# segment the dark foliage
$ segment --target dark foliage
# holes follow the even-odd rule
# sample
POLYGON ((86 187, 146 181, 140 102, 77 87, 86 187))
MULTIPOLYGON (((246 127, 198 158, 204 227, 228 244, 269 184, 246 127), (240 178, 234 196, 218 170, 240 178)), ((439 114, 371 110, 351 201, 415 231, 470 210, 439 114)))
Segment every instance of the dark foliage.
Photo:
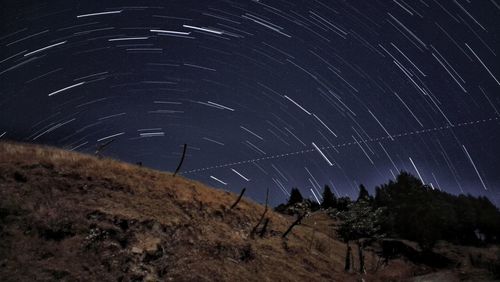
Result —
POLYGON ((325 209, 332 208, 336 208, 337 206, 337 199, 333 193, 331 191, 330 187, 327 185, 325 185, 324 190, 322 194, 323 200, 321 204, 321 208, 325 209))
POLYGON ((351 199, 348 197, 342 197, 337 200, 337 210, 340 211, 346 211, 351 203, 351 199))
POLYGON ((500 211, 485 197, 474 197, 470 195, 455 196, 424 185, 419 179, 406 172, 401 172, 395 182, 391 181, 387 184, 377 187, 374 202, 375 207, 385 207, 385 215, 387 219, 382 226, 382 230, 390 235, 416 241, 424 251, 430 251, 438 240, 446 240, 458 244, 475 245, 500 242, 500 211))
MULTIPOLYGON (((423 184, 420 179, 406 172, 401 172, 397 177, 396 181, 391 181, 376 188, 374 197, 370 195, 364 186, 360 185, 358 199, 353 203, 349 197, 336 198, 327 185, 324 188, 321 206, 314 201, 308 199, 304 200, 298 188, 293 188, 288 202, 275 208, 276 211, 291 214, 299 214, 306 211, 314 211, 320 208, 335 208, 337 216, 344 216, 343 220, 347 222, 339 231, 347 241, 373 237, 375 234, 354 234, 349 232, 360 232, 369 214, 377 214, 376 221, 380 226, 375 233, 384 234, 388 237, 407 239, 419 243, 422 251, 430 253, 438 240, 445 240, 455 244, 480 246, 495 243, 500 243, 500 210, 484 196, 476 197, 469 195, 453 195, 423 184)), ((368 222, 376 220, 372 218, 368 222)))
POLYGON ((310 199, 303 199, 299 202, 294 202, 296 201, 291 199, 294 197, 299 200, 301 196, 302 197, 298 191, 298 196, 293 196, 293 188, 292 190, 292 195, 289 200, 287 204, 281 204, 274 208, 275 211, 278 212, 285 214, 291 215, 295 215, 300 214, 307 212, 312 212, 316 211, 320 209, 320 204, 317 203, 317 202, 310 199))
POLYGON ((357 200, 357 201, 364 200, 368 200, 368 201, 372 199, 372 198, 369 194, 369 193, 363 184, 362 183, 359 187, 359 194, 357 200))
POLYGON ((319 210, 321 208, 320 204, 317 204, 319 203, 313 200, 307 199, 305 200, 304 201, 309 208, 309 211, 313 212, 319 210))
POLYGON ((303 200, 303 198, 298 188, 292 188, 291 190, 290 197, 287 203, 287 205, 291 205, 302 202, 303 200))

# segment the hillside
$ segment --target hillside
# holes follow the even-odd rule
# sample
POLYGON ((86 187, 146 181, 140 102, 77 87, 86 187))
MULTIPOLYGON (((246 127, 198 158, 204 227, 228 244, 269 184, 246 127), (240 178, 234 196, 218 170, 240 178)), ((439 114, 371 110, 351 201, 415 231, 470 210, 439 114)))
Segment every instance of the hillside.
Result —
MULTIPOLYGON (((41 146, 0 143, 0 281, 62 280, 67 281, 329 281, 399 281, 418 275, 434 275, 429 279, 447 280, 479 278, 487 280, 489 276, 484 270, 471 268, 466 262, 471 252, 482 252, 476 248, 451 248, 447 246, 444 250, 458 262, 457 269, 447 270, 432 274, 436 270, 424 265, 417 265, 403 258, 391 260, 387 266, 374 271, 379 258, 374 252, 366 251, 367 274, 344 273, 345 244, 338 240, 332 227, 335 222, 324 213, 318 212, 305 219, 301 225, 296 226, 286 240, 280 237, 295 219, 270 211, 266 214, 270 219, 267 231, 263 237, 250 238, 249 234, 264 210, 264 206, 245 198, 233 209, 228 208, 235 202, 238 195, 206 186, 201 183, 178 176, 116 161, 41 146)), ((414 281, 428 281, 429 276, 422 276, 414 281)))

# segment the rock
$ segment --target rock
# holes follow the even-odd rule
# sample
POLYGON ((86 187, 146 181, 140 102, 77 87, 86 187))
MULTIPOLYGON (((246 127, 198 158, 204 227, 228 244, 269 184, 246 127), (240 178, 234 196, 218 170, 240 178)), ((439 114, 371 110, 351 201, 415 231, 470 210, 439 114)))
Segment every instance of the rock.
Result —
POLYGON ((163 255, 163 250, 159 244, 152 244, 148 246, 146 250, 145 249, 146 254, 143 259, 144 262, 147 262, 156 260, 162 257, 163 255))
POLYGON ((140 248, 136 247, 132 247, 131 252, 135 254, 142 254, 143 252, 144 251, 140 248))
POLYGON ((155 245, 151 245, 147 247, 145 251, 147 252, 145 253, 154 253, 158 251, 159 250, 159 246, 157 244, 155 245))
POLYGON ((143 281, 148 282, 154 282, 159 280, 154 276, 150 274, 146 275, 143 279, 143 281))
POLYGON ((161 241, 161 239, 157 238, 148 238, 143 241, 143 245, 145 248, 146 252, 151 253, 153 253, 159 250, 160 246, 159 245, 161 241))

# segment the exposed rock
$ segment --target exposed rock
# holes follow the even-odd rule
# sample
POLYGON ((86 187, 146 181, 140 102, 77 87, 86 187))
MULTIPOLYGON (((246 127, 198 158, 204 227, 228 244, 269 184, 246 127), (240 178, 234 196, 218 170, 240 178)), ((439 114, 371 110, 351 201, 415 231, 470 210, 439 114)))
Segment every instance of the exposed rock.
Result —
POLYGON ((144 251, 140 248, 136 247, 132 247, 131 250, 132 253, 137 254, 142 254, 143 252, 144 251))

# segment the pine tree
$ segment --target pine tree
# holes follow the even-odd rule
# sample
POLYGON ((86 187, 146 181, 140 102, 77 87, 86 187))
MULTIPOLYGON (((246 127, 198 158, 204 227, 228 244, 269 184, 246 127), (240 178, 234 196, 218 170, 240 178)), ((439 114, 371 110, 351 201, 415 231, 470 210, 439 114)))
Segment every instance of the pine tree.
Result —
POLYGON ((297 203, 301 203, 303 200, 303 198, 298 188, 292 188, 289 200, 288 201, 287 205, 292 205, 297 203))
POLYGON ((321 206, 324 209, 331 208, 335 208, 337 205, 337 200, 335 196, 331 191, 330 187, 327 185, 325 185, 324 190, 322 195, 323 199, 321 206))
POLYGON ((371 195, 370 197, 369 193, 363 184, 362 183, 359 187, 359 195, 357 201, 362 200, 360 199, 369 200, 371 199, 371 195))

